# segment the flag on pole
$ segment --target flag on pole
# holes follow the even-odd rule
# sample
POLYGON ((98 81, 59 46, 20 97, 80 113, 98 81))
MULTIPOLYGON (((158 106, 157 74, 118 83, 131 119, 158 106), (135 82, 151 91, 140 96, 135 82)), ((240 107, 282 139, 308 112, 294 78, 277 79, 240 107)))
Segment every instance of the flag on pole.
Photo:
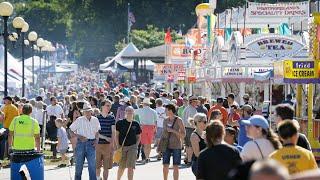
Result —
POLYGON ((134 14, 130 11, 129 10, 128 17, 129 29, 131 29, 131 26, 136 22, 134 14))
POLYGON ((165 40, 164 38, 165 44, 168 44, 172 42, 171 33, 170 27, 169 29, 168 27, 166 34, 165 35, 165 40))
POLYGON ((134 14, 131 12, 130 7, 130 3, 128 3, 128 15, 127 13, 128 17, 128 22, 127 37, 127 41, 129 44, 130 40, 130 36, 131 26, 136 22, 134 14))

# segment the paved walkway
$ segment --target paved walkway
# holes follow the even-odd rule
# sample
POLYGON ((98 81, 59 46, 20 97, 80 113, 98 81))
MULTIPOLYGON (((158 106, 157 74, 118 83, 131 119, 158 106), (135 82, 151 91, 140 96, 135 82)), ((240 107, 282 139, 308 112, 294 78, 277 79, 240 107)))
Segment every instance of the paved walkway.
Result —
MULTIPOLYGON (((162 166, 161 161, 156 161, 156 159, 152 158, 151 159, 152 162, 144 165, 137 164, 135 172, 134 179, 143 180, 162 180, 162 166)), ((56 166, 46 166, 45 169, 45 180, 70 180, 74 178, 74 174, 75 170, 74 166, 70 167, 62 168, 56 168, 56 166)), ((186 167, 182 165, 180 169, 180 178, 178 179, 185 180, 194 180, 195 178, 193 175, 190 167, 186 167)), ((1 168, 0 173, 1 180, 10 180, 10 169, 2 169, 1 168)), ((118 168, 114 167, 111 171, 110 169, 109 177, 108 179, 112 180, 116 180, 116 173, 118 168)), ((88 176, 88 171, 86 166, 83 171, 83 180, 85 180, 89 179, 88 176)), ((173 170, 170 170, 169 175, 169 180, 171 180, 174 178, 172 176, 173 170)), ((127 179, 126 176, 126 172, 122 178, 123 180, 127 179)), ((155 152, 153 150, 152 155, 155 155, 155 152)))

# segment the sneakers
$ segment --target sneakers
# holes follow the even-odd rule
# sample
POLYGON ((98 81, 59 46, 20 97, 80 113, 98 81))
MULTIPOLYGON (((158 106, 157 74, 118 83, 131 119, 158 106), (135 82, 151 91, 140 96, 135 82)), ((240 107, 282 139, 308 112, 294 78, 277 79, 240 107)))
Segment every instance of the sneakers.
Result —
POLYGON ((62 168, 68 166, 65 164, 62 164, 58 165, 58 168, 62 168))

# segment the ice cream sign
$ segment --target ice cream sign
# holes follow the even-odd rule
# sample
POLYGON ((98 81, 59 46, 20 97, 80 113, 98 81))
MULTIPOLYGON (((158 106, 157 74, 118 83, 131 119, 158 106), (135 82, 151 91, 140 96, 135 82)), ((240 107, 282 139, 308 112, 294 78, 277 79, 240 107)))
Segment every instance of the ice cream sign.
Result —
POLYGON ((248 44, 247 48, 252 51, 257 55, 260 57, 270 57, 275 60, 277 60, 286 57, 291 57, 298 53, 305 46, 302 43, 288 36, 272 35, 263 35, 248 44))

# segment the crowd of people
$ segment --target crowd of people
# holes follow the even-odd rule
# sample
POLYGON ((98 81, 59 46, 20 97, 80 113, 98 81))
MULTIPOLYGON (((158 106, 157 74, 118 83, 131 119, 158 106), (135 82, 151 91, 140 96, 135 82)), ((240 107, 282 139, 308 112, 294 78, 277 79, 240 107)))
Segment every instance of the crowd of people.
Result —
POLYGON ((305 135, 300 133, 299 123, 294 120, 294 109, 290 103, 279 104, 275 109, 275 118, 276 128, 272 129, 269 120, 256 113, 256 108, 250 103, 248 94, 243 96, 244 105, 237 103, 235 94, 230 93, 227 98, 219 97, 214 103, 201 96, 189 96, 176 89, 172 92, 154 89, 145 84, 137 87, 130 87, 123 83, 115 88, 97 88, 92 91, 79 89, 68 88, 58 93, 45 92, 42 88, 35 98, 4 97, 4 104, 1 108, 0 129, 0 159, 4 159, 8 152, 14 151, 41 150, 40 136, 45 135, 45 140, 50 140, 52 158, 57 158, 59 153, 61 157, 61 168, 69 165, 67 153, 72 151, 71 163, 75 162, 75 180, 81 179, 84 162, 87 160, 90 180, 101 179, 108 179, 109 169, 114 168, 114 154, 119 151, 121 156, 118 164, 117 179, 120 180, 126 169, 129 180, 133 180, 136 163, 141 157, 140 163, 145 164, 150 163, 150 156, 152 149, 156 149, 158 161, 162 160, 163 167, 162 171, 163 179, 168 180, 170 160, 172 158, 174 180, 179 180, 179 169, 183 163, 194 173, 194 179, 210 180, 215 179, 250 179, 254 180, 275 179, 303 178, 309 175, 308 171, 317 170, 318 166, 312 153, 310 144, 305 135))

